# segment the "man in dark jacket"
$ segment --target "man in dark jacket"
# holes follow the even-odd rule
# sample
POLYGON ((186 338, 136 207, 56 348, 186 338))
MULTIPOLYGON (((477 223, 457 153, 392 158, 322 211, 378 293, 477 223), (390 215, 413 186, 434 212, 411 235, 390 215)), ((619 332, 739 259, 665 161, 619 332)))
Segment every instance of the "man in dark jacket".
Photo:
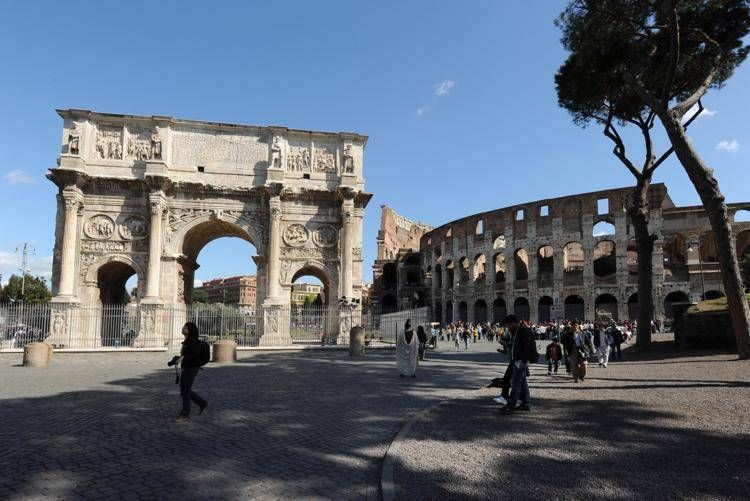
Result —
POLYGON ((200 409, 199 414, 203 412, 209 403, 192 390, 193 383, 200 369, 200 346, 199 335, 197 327, 193 322, 186 322, 181 333, 186 337, 182 344, 181 355, 179 363, 181 368, 180 381, 180 392, 182 400, 182 410, 176 421, 183 421, 189 419, 191 404, 191 400, 197 404, 200 409))
POLYGON ((530 411, 530 393, 528 385, 528 368, 536 351, 534 344, 535 342, 533 333, 525 326, 520 324, 515 315, 509 315, 505 318, 504 323, 513 337, 513 342, 511 350, 511 360, 513 364, 512 385, 512 391, 507 405, 501 409, 504 412, 509 413, 515 410, 530 411), (520 404, 517 410, 516 408, 516 405, 520 399, 520 404))

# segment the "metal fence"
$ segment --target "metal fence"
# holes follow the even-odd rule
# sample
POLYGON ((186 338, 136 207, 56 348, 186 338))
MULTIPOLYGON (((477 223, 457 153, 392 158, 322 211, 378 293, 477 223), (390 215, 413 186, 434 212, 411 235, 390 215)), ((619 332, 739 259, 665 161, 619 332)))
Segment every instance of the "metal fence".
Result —
POLYGON ((411 319, 413 325, 428 324, 430 316, 427 308, 383 314, 378 310, 348 306, 324 307, 300 307, 287 305, 260 309, 214 304, 174 305, 158 305, 138 304, 91 306, 51 304, 0 304, 0 351, 19 351, 29 342, 47 341, 57 349, 110 351, 126 349, 147 350, 177 350, 183 339, 180 331, 187 320, 195 323, 202 338, 210 342, 222 339, 235 340, 240 348, 270 347, 296 345, 348 345, 350 327, 360 325, 364 328, 367 343, 373 345, 395 343, 397 333, 407 319, 411 319))

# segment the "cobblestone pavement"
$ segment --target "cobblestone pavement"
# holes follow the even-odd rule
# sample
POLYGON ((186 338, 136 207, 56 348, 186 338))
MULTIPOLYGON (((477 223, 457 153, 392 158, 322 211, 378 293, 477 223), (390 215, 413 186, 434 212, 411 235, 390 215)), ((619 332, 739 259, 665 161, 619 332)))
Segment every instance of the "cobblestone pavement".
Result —
POLYGON ((52 367, 44 369, 19 368, 21 354, 0 355, 0 499, 44 498, 171 499, 304 498, 379 499, 380 463, 391 440, 409 415, 441 400, 481 387, 497 375, 499 356, 491 343, 476 343, 469 352, 430 353, 415 379, 397 377, 393 351, 370 352, 364 359, 352 359, 344 352, 255 353, 243 356, 236 365, 211 365, 198 376, 194 389, 211 402, 207 411, 183 424, 172 421, 179 411, 179 392, 165 354, 56 354, 52 367))
POLYGON ((736 361, 736 356, 702 352, 675 352, 661 342, 652 355, 610 363, 607 369, 591 363, 585 383, 575 384, 567 375, 547 376, 545 367, 536 367, 531 381, 532 412, 501 415, 490 398, 499 392, 495 388, 483 389, 449 402, 420 417, 405 438, 392 446, 397 499, 748 499, 750 484, 746 466, 750 464, 750 361, 736 361))

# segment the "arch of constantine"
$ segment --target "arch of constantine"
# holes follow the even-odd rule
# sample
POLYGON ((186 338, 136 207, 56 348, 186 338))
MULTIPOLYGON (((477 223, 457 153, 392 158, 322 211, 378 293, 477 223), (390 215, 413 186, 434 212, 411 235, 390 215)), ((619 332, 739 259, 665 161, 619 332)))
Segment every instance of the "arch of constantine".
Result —
MULTIPOLYGON (((381 228, 378 237, 378 256, 373 266, 372 301, 388 311, 429 305, 434 320, 446 324, 455 321, 501 321, 508 312, 533 321, 545 321, 556 318, 593 319, 597 310, 606 308, 617 320, 636 319, 638 310, 637 279, 637 256, 633 232, 623 207, 633 188, 620 188, 531 202, 467 216, 434 228, 408 219, 386 206, 382 207, 381 228)), ((665 184, 653 184, 650 191, 651 224, 657 236, 653 258, 655 316, 660 319, 670 318, 672 303, 714 298, 724 294, 716 251, 707 215, 701 206, 677 207, 670 198, 665 184)), ((728 204, 738 256, 750 256, 750 202, 728 204)))
MULTIPOLYGON (((50 343, 60 347, 69 331, 81 328, 80 322, 97 323, 100 319, 81 319, 81 309, 121 302, 125 281, 135 274, 138 279, 138 302, 144 318, 140 325, 160 333, 151 342, 155 347, 180 335, 181 319, 161 314, 166 309, 190 304, 198 254, 208 242, 227 235, 249 241, 257 250, 257 310, 263 316, 259 344, 290 344, 288 308, 292 283, 301 274, 314 275, 325 284, 327 301, 347 311, 358 308, 362 285, 362 226, 364 210, 372 195, 364 192, 363 155, 367 137, 354 133, 335 133, 218 123, 153 116, 116 115, 80 110, 57 110, 64 121, 61 154, 56 168, 50 170, 47 177, 59 187, 52 283, 54 293, 50 343)), ((347 321, 340 321, 333 338, 348 334, 347 321)), ((97 327, 83 326, 91 335, 96 347, 97 327)))

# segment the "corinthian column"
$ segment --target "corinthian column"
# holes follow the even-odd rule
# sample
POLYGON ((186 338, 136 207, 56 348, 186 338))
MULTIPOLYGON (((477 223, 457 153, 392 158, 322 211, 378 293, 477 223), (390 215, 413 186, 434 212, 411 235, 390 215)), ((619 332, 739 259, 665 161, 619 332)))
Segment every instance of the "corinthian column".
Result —
POLYGON ((151 211, 151 219, 149 245, 149 253, 146 297, 143 299, 152 300, 160 299, 161 252, 162 254, 162 218, 163 214, 166 209, 166 203, 163 191, 159 191, 150 194, 149 199, 151 211))
POLYGON ((267 294, 269 299, 276 300, 280 298, 279 272, 280 250, 280 222, 282 217, 280 196, 275 195, 270 197, 269 203, 270 215, 270 221, 268 251, 267 271, 268 275, 268 287, 267 294))
POLYGON ((352 198, 346 197, 343 201, 341 206, 342 222, 341 249, 341 290, 342 296, 347 298, 350 302, 353 297, 353 289, 352 285, 353 281, 353 221, 354 203, 352 198))
POLYGON ((78 213, 82 206, 82 194, 80 190, 76 188, 65 188, 62 195, 65 208, 65 214, 60 266, 61 265, 59 288, 59 296, 67 297, 71 297, 75 296, 74 290, 75 278, 76 247, 78 228, 78 213))

